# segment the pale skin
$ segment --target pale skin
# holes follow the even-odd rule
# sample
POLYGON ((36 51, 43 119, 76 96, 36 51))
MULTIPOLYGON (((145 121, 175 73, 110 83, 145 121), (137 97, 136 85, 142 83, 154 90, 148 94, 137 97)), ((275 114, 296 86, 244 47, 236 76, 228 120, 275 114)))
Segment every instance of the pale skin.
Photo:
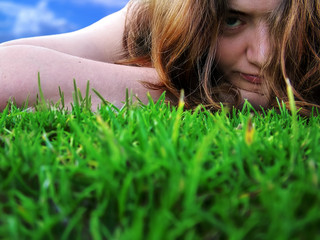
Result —
MULTIPOLYGON (((73 79, 76 79, 77 84, 81 91, 85 92, 87 81, 90 80, 91 87, 98 90, 104 97, 108 101, 120 108, 125 98, 126 89, 128 89, 141 100, 146 103, 147 99, 146 95, 149 91, 154 100, 158 99, 162 91, 148 90, 139 82, 145 80, 156 84, 159 80, 155 69, 149 68, 122 66, 114 63, 121 58, 122 46, 122 39, 125 22, 126 7, 120 11, 104 18, 96 23, 86 28, 70 33, 50 36, 16 40, 0 44, 0 110, 4 108, 8 99, 13 96, 19 106, 29 97, 30 105, 35 102, 38 91, 37 78, 38 72, 40 73, 42 89, 46 98, 54 102, 59 101, 59 94, 58 87, 60 86, 65 95, 66 103, 72 103, 73 79)), ((270 47, 267 20, 267 16, 280 4, 280 0, 230 0, 230 10, 223 34, 219 38, 217 49, 217 59, 218 65, 225 75, 227 79, 239 89, 244 99, 248 99, 255 107, 268 105, 268 91, 263 84, 264 79, 260 76, 261 69, 270 51, 270 47)), ((95 108, 102 101, 91 91, 93 107, 95 108)))
POLYGON ((243 98, 248 99, 251 104, 256 107, 262 106, 266 106, 269 100, 269 95, 267 90, 263 83, 264 79, 261 75, 261 68, 265 63, 270 52, 270 42, 269 29, 267 19, 270 13, 279 6, 281 0, 230 0, 229 5, 229 13, 223 34, 220 36, 217 50, 218 64, 224 73, 227 79, 239 89, 243 98))

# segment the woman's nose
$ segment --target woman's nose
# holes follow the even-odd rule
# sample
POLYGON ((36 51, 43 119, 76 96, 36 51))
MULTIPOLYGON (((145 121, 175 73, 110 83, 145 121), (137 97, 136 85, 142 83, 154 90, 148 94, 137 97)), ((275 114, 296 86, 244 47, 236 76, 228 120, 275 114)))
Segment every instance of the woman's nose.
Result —
POLYGON ((257 27, 253 30, 253 33, 251 39, 249 39, 249 41, 247 49, 247 58, 249 62, 261 68, 266 62, 269 54, 270 48, 270 36, 269 29, 267 25, 263 23, 259 23, 257 27))

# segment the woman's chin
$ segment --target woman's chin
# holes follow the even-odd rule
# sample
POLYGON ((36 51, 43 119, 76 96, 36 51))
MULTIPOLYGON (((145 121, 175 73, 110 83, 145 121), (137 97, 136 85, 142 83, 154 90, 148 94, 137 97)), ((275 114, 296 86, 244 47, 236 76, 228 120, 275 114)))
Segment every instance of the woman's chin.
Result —
POLYGON ((255 109, 259 109, 262 107, 264 108, 268 106, 269 100, 268 96, 265 94, 263 94, 255 92, 251 92, 246 90, 240 89, 241 96, 243 100, 243 104, 245 100, 249 100, 248 101, 255 109))

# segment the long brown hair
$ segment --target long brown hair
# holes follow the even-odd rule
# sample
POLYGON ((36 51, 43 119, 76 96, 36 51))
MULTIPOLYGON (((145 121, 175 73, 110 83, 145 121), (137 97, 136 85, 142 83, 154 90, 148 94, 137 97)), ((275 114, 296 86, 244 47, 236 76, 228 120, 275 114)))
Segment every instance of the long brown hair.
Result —
MULTIPOLYGON (((273 54, 270 58, 266 66, 267 71, 270 77, 269 82, 274 96, 283 101, 288 105, 286 90, 285 78, 290 79, 293 88, 297 106, 301 109, 301 114, 308 115, 312 107, 319 107, 320 101, 320 9, 320 4, 319 0, 285 0, 273 14, 270 20, 270 26, 272 26, 270 30, 273 41, 273 54)), ((276 105, 274 99, 272 105, 276 105)))
MULTIPOLYGON (((166 90, 172 101, 178 99, 181 89, 184 89, 186 106, 192 108, 200 104, 213 109, 220 109, 220 102, 238 107, 241 101, 240 93, 233 86, 223 79, 223 75, 218 71, 215 53, 218 38, 222 28, 228 8, 228 1, 208 0, 132 0, 128 10, 128 19, 123 40, 125 54, 123 63, 144 66, 154 67, 157 71, 161 81, 158 85, 148 85, 148 87, 166 90)), ((302 108, 301 114, 308 114, 310 107, 320 105, 320 61, 319 57, 320 21, 320 5, 319 0, 283 0, 279 7, 273 13, 270 18, 270 32, 273 52, 263 69, 268 80, 267 85, 271 89, 270 106, 277 106, 276 97, 282 101, 287 102, 285 78, 289 78, 293 86, 297 105, 302 108)))

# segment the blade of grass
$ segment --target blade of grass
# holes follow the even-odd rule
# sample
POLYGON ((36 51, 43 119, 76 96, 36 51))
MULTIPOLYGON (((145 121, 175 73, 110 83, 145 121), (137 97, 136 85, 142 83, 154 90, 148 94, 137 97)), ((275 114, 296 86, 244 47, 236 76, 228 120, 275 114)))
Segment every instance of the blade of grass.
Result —
POLYGON ((297 124, 297 110, 294 97, 292 86, 290 81, 289 78, 286 78, 287 93, 288 95, 290 109, 292 116, 292 122, 294 129, 295 130, 296 130, 297 124))
POLYGON ((40 76, 40 72, 38 72, 38 86, 40 101, 38 98, 37 105, 38 109, 42 110, 43 111, 48 110, 48 109, 44 95, 42 90, 40 76))
POLYGON ((254 137, 255 129, 252 122, 252 116, 249 116, 249 117, 246 128, 245 133, 245 141, 248 146, 252 145, 253 141, 254 141, 254 137))
POLYGON ((21 109, 25 109, 23 110, 28 109, 29 101, 29 99, 30 95, 28 95, 26 100, 23 104, 23 108, 21 109))
POLYGON ((172 135, 172 141, 174 145, 176 145, 179 135, 180 126, 181 122, 182 115, 185 104, 184 99, 184 90, 181 90, 179 102, 178 104, 178 108, 176 114, 175 120, 173 124, 172 135))
POLYGON ((96 90, 93 88, 92 90, 98 97, 102 102, 104 105, 109 105, 109 102, 105 100, 103 96, 96 90))
POLYGON ((7 118, 9 110, 9 104, 7 104, 7 105, 1 114, 2 115, 0 121, 0 131, 1 131, 5 124, 5 122, 7 118))
POLYGON ((64 91, 63 93, 61 89, 59 85, 59 94, 61 102, 62 108, 63 110, 65 107, 64 91))
POLYGON ((79 100, 79 105, 82 110, 84 106, 84 100, 81 93, 80 89, 79 88, 77 89, 79 100))
POLYGON ((76 84, 76 80, 74 78, 73 80, 74 90, 73 97, 74 103, 76 108, 79 108, 80 106, 79 98, 78 93, 78 89, 76 84))
POLYGON ((91 104, 92 106, 91 102, 90 89, 90 81, 87 81, 86 92, 85 101, 86 101, 85 105, 85 109, 88 111, 92 110, 91 109, 91 104))
POLYGON ((294 170, 295 166, 296 152, 298 148, 297 146, 299 130, 298 127, 297 110, 294 97, 293 90, 289 77, 284 80, 286 81, 287 93, 289 101, 289 105, 291 113, 291 124, 292 132, 291 147, 290 163, 291 172, 294 170))

